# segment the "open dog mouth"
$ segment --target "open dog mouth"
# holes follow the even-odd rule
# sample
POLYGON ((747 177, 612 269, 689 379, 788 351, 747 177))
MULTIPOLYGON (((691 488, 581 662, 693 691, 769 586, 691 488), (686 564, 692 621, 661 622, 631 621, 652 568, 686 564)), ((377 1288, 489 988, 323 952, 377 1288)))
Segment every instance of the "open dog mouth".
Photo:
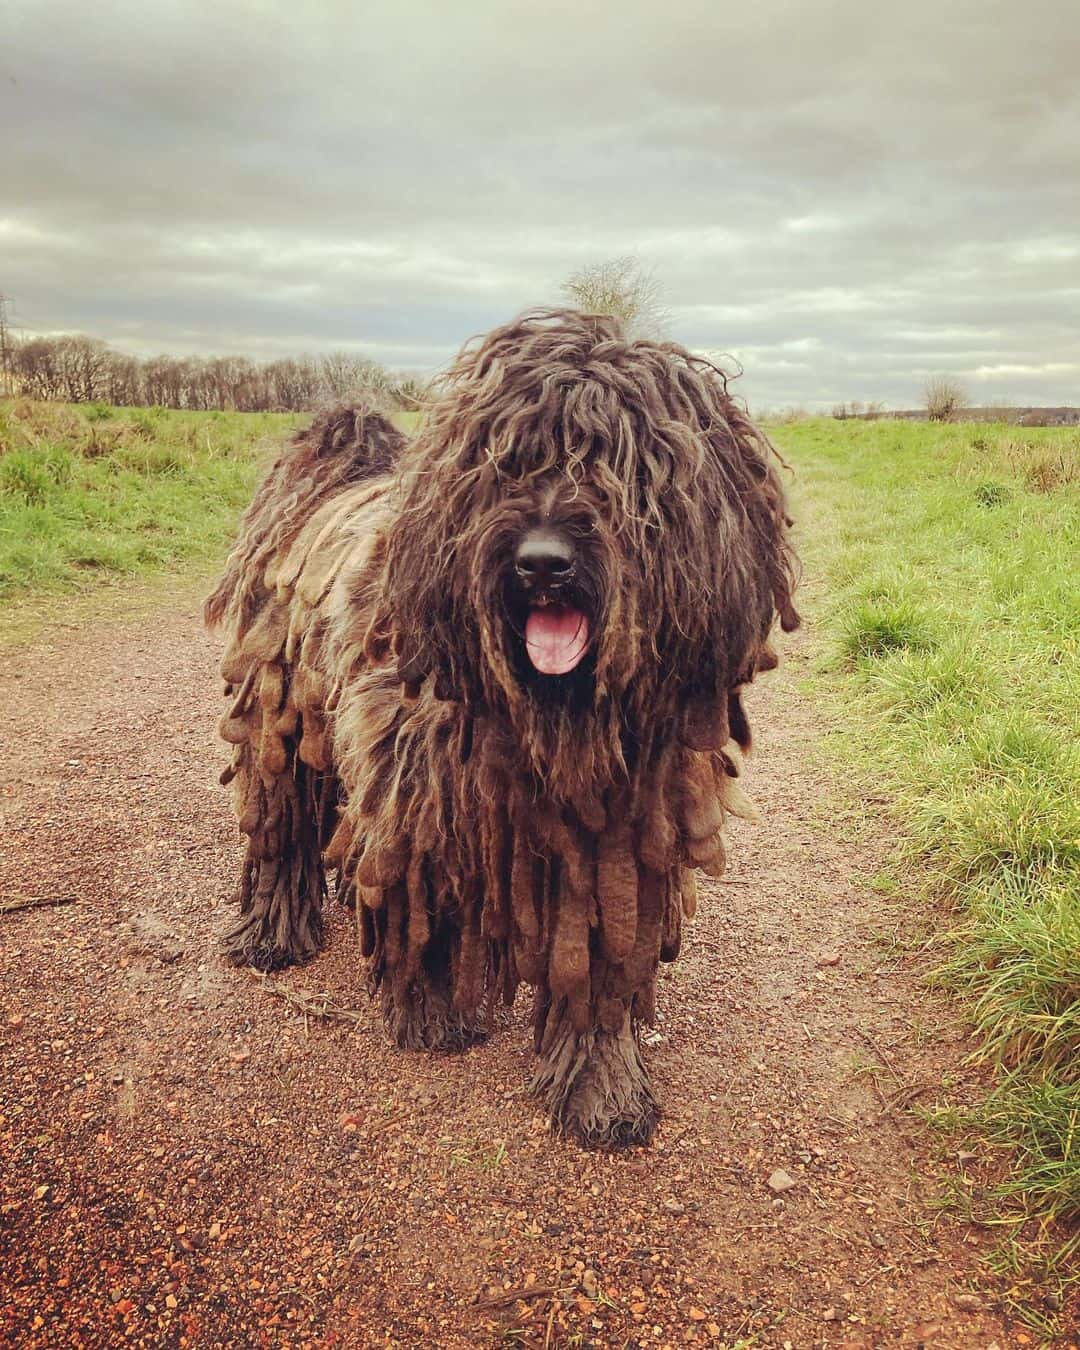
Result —
POLYGON ((588 649, 590 633, 589 621, 584 612, 572 604, 542 596, 530 601, 524 629, 525 650, 533 667, 539 674, 555 676, 569 674, 580 664, 588 649))

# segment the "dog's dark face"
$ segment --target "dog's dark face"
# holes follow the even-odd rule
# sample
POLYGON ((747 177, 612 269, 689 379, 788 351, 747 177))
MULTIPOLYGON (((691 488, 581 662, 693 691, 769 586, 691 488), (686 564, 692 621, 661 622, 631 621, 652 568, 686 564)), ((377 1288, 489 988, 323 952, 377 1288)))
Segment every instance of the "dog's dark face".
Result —
POLYGON ((492 530, 482 533, 477 569, 491 578, 492 587, 479 603, 501 609, 501 643, 508 668, 521 689, 534 698, 567 702, 584 699, 590 690, 606 616, 606 566, 598 512, 588 493, 578 488, 572 494, 566 481, 551 481, 539 492, 514 493, 492 510, 492 530))

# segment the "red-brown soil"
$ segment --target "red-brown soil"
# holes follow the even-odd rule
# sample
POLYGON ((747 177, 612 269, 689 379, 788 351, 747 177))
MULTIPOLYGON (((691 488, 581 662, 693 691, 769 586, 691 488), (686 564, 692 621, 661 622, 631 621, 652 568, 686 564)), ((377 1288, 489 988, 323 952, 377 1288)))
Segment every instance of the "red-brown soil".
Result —
POLYGON ((758 742, 747 782, 765 820, 737 829, 729 877, 706 886, 680 962, 661 977, 660 1022, 646 1052, 666 1113, 654 1147, 619 1156, 590 1154, 552 1136, 523 1090, 530 1063, 525 1007, 515 1009, 486 1044, 454 1057, 402 1054, 386 1045, 366 993, 349 915, 335 909, 330 949, 309 967, 278 978, 293 995, 325 994, 357 1018, 331 1023, 274 994, 218 956, 240 852, 226 794, 219 786, 217 642, 201 631, 193 600, 138 619, 104 621, 0 655, 1 898, 73 896, 76 903, 0 914, 0 1344, 15 1346, 548 1346, 991 1347, 1018 1343, 977 1283, 987 1235, 946 1216, 932 1203, 943 1181, 972 1183, 982 1160, 961 1162, 909 1109, 938 1099, 946 1074, 962 1096, 963 1035, 951 1013, 920 987, 921 959, 902 935, 910 926, 866 885, 878 859, 874 844, 853 844, 828 804, 836 792, 815 746, 818 715, 796 686, 806 658, 800 647, 752 698, 758 742), (778 1169, 795 1183, 780 1195, 768 1183, 778 1169))

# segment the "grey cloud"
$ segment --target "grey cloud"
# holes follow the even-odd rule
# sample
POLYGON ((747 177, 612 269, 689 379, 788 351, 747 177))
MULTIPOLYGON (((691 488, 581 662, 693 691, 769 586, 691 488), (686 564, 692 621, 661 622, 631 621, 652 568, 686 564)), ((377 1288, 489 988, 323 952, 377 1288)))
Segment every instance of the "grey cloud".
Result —
POLYGON ((672 335, 706 350, 740 354, 753 404, 826 403, 853 397, 911 404, 926 373, 948 366, 992 397, 1077 401, 1079 107, 1073 6, 1048 0, 949 4, 763 3, 733 13, 709 0, 660 7, 652 1, 422 4, 146 3, 87 8, 62 0, 16 0, 0 50, 0 113, 7 128, 0 179, 0 283, 28 330, 84 329, 136 350, 244 350, 256 355, 351 344, 396 366, 438 366, 462 340, 528 305, 556 298, 559 280, 583 261, 631 251, 655 269, 669 299, 672 335))

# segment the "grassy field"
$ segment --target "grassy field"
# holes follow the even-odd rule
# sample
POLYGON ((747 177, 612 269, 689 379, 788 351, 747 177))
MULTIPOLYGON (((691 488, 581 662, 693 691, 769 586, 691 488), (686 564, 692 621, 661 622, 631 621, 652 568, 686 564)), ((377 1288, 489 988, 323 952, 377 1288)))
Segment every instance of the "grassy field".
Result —
MULTIPOLYGON (((854 792, 890 797, 900 843, 889 874, 874 881, 906 897, 918 893, 949 901, 955 915, 953 931, 941 940, 940 974, 967 1002, 980 1056, 993 1065, 999 1086, 979 1114, 980 1129, 1014 1148, 1017 1162, 997 1213, 1026 1221, 1023 1232, 1055 1217, 1080 1219, 1080 751, 1078 744, 1080 613, 1080 435, 1074 430, 821 420, 777 426, 773 435, 798 472, 795 499, 809 582, 802 601, 817 623, 819 662, 815 693, 830 706, 834 748, 854 792)), ((92 589, 102 578, 208 567, 219 560, 269 447, 303 417, 64 406, 0 401, 0 598, 92 589)), ((1079 1237, 1058 1254, 1062 1263, 1080 1253, 1079 1237)))
MULTIPOLYGON (((966 998, 977 1039, 976 1056, 992 1063, 999 1086, 978 1116, 986 1133, 1016 1147, 1018 1164, 1007 1186, 1006 1218, 1039 1221, 1080 1216, 1080 598, 1080 433, 990 426, 814 420, 773 428, 773 436, 798 473, 795 498, 810 585, 805 600, 826 637, 816 687, 832 707, 837 755, 868 796, 890 795, 901 841, 890 873, 875 884, 946 898, 955 912, 954 930, 942 939, 941 978, 966 998)), ((1062 1268, 1080 1252, 1080 1234, 1056 1253, 1062 1268)))
POLYGON ((219 558, 251 490, 267 441, 306 419, 294 415, 190 413, 152 409, 114 409, 104 405, 72 406, 3 399, 0 403, 0 597, 87 588, 107 576, 144 573, 178 565, 208 564, 219 558))

